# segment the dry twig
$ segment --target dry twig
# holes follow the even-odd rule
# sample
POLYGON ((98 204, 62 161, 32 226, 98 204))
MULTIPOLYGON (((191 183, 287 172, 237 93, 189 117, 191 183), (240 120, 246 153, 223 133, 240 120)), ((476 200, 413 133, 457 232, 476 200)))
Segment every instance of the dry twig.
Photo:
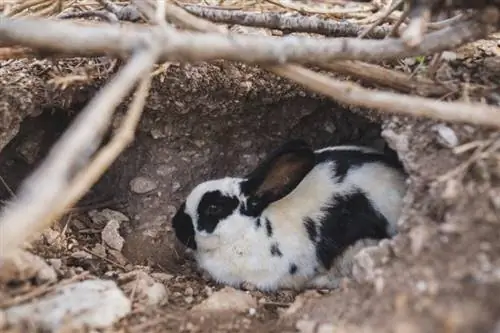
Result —
MULTIPOLYGON (((205 6, 190 5, 182 7, 188 12, 199 17, 218 23, 233 24, 296 32, 321 34, 326 36, 345 37, 356 37, 365 27, 347 21, 341 22, 333 20, 327 20, 315 17, 297 14, 291 15, 283 13, 273 12, 258 13, 235 10, 229 10, 206 8, 205 6)), ((382 27, 374 27, 367 35, 368 38, 382 39, 387 35, 389 29, 382 27)))
POLYGON ((302 64, 320 64, 340 60, 353 60, 376 61, 431 54, 444 50, 454 48, 486 36, 492 31, 483 24, 472 20, 460 22, 442 30, 427 34, 420 44, 410 51, 400 39, 366 40, 354 38, 334 38, 314 39, 309 37, 295 36, 282 37, 247 35, 225 35, 209 32, 204 33, 179 31, 174 29, 160 29, 153 27, 123 27, 97 23, 91 26, 78 24, 67 21, 42 20, 33 18, 19 19, 0 18, 0 46, 20 45, 30 47, 36 50, 60 56, 98 56, 107 55, 123 57, 133 53, 152 34, 158 34, 158 43, 161 48, 160 61, 209 61, 221 59, 257 64, 282 64, 286 62, 302 64))
POLYGON ((364 81, 391 88, 408 93, 412 92, 422 96, 428 96, 439 97, 447 94, 451 92, 453 87, 448 87, 424 78, 413 78, 401 72, 385 68, 377 65, 365 63, 357 61, 339 61, 324 65, 322 67, 344 75, 349 75, 364 81))
POLYGON ((461 122, 500 128, 500 109, 495 107, 477 103, 448 102, 414 96, 402 95, 395 93, 370 90, 363 88, 358 85, 348 82, 336 80, 330 78, 297 66, 288 66, 286 72, 284 70, 281 74, 304 85, 314 91, 319 92, 336 100, 342 103, 370 108, 385 112, 397 114, 403 114, 416 117, 428 117, 441 120, 455 122, 461 122))

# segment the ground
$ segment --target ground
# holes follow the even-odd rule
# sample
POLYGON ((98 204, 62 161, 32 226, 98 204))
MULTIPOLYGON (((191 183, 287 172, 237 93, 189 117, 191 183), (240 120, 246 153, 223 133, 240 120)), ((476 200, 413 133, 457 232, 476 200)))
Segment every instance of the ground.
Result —
MULTIPOLYGON (((56 265, 57 281, 73 279, 87 272, 93 276, 115 280, 121 285, 124 271, 142 269, 166 286, 169 301, 148 306, 131 292, 126 295, 134 300, 132 312, 106 331, 115 332, 314 332, 500 332, 500 138, 498 131, 466 125, 443 124, 434 121, 379 114, 375 111, 342 106, 256 67, 219 62, 214 64, 172 65, 155 79, 136 140, 76 208, 32 244, 28 250, 56 265), (216 313, 190 311, 193 307, 221 288, 196 271, 194 263, 174 238, 169 223, 179 203, 195 184, 208 178, 226 175, 237 175, 249 170, 273 147, 287 139, 302 137, 315 146, 352 142, 379 145, 381 137, 397 152, 409 175, 409 186, 398 237, 382 244, 371 256, 372 261, 360 275, 360 281, 348 281, 338 290, 301 292, 281 291, 276 293, 248 292, 258 303, 254 311, 216 313), (125 238, 122 253, 102 246, 102 230, 107 222, 94 217, 105 208, 122 212, 130 220, 121 222, 120 234, 125 238)), ((17 127, 4 125, 12 121, 22 125, 17 133, 1 136, 10 138, 0 153, 1 200, 7 200, 23 178, 33 169, 74 116, 95 93, 104 80, 79 83, 65 91, 46 84, 49 70, 34 72, 32 63, 17 61, 0 67, 0 77, 5 85, 0 87, 3 116, 3 130, 17 127), (9 116, 20 112, 19 119, 9 116)), ((471 89, 464 97, 498 103, 495 93, 500 77, 498 47, 494 40, 480 42, 457 51, 456 57, 444 63, 439 74, 441 80, 470 82, 471 89)), ((51 289, 32 280, 19 280, 0 285, 0 309, 22 302, 33 302, 40 288, 51 289)), ((38 66, 49 69, 50 61, 41 61, 38 66)), ((99 59, 95 62, 107 67, 109 60, 99 59)))

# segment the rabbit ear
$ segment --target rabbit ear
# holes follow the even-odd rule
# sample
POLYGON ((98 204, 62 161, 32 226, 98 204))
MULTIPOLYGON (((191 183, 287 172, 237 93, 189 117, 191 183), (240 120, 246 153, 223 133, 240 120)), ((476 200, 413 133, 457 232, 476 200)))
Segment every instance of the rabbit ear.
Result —
POLYGON ((242 191, 252 199, 257 201, 262 209, 269 204, 282 198, 290 193, 302 180, 315 165, 315 155, 313 151, 305 141, 301 140, 290 140, 272 153, 254 170, 250 173, 242 184, 242 191))

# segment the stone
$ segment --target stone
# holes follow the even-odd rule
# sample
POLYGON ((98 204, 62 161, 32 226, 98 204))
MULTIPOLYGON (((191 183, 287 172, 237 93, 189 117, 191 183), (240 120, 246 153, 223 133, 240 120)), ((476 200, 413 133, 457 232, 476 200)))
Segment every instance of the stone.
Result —
POLYGON ((58 331, 87 328, 92 329, 103 329, 110 326, 131 312, 131 302, 118 287, 115 282, 108 280, 87 280, 58 287, 51 293, 29 303, 12 307, 5 310, 7 324, 16 325, 23 321, 29 321, 35 325, 41 330, 52 331, 58 331))
POLYGON ((165 273, 152 273, 151 276, 157 281, 163 283, 167 282, 173 279, 174 277, 174 275, 165 273))
POLYGON ((371 246, 363 248, 353 257, 352 275, 355 280, 360 283, 364 281, 373 281, 375 277, 375 268, 380 265, 388 261, 388 259, 390 252, 389 246, 385 242, 382 246, 371 246))
POLYGON ((92 254, 89 253, 85 251, 76 251, 71 254, 71 257, 76 259, 89 260, 93 258, 92 254))
POLYGON ((225 287, 222 289, 215 292, 202 302, 199 304, 194 306, 191 311, 196 312, 218 312, 222 311, 241 312, 248 312, 250 308, 257 308, 257 303, 256 299, 246 292, 229 287, 225 287))
POLYGON ((44 259, 29 252, 22 250, 18 250, 8 256, 0 258, 0 283, 6 284, 12 281, 22 281, 34 279, 39 283, 53 282, 57 280, 57 275, 53 267, 46 263, 44 259))
POLYGON ((134 298, 138 299, 145 302, 149 305, 160 305, 166 303, 168 300, 168 292, 165 286, 161 283, 157 282, 145 272, 141 270, 136 270, 122 274, 118 277, 118 281, 124 283, 121 287, 122 287, 124 291, 130 294, 134 293, 134 298))
POLYGON ((115 220, 121 223, 121 222, 125 222, 129 221, 129 218, 122 213, 120 212, 109 209, 105 208, 107 209, 99 210, 91 210, 88 214, 91 219, 96 226, 97 227, 103 227, 107 225, 111 220, 115 220))
POLYGON ((440 125, 434 125, 432 129, 438 133, 437 139, 438 143, 447 148, 452 148, 456 147, 459 143, 459 140, 454 130, 447 126, 442 124, 438 124, 440 125))
POLYGON ((42 235, 48 245, 50 245, 55 244, 57 240, 60 236, 60 233, 56 231, 51 228, 46 228, 42 233, 42 235))
POLYGON ((111 248, 118 251, 122 251, 124 244, 124 238, 119 234, 120 222, 114 219, 108 222, 101 232, 102 241, 111 248))
POLYGON ((410 240, 410 246, 412 254, 415 256, 419 255, 426 244, 432 235, 432 233, 429 227, 424 225, 420 225, 411 229, 408 235, 410 240))
POLYGON ((158 187, 157 186, 156 182, 146 177, 140 176, 138 176, 130 181, 130 188, 132 192, 139 194, 144 194, 152 191, 156 189, 158 187))

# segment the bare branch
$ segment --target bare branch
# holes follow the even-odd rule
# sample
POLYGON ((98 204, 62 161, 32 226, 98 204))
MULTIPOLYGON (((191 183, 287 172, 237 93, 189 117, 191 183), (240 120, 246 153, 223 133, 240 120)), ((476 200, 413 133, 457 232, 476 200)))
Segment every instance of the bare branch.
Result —
MULTIPOLYGON (((192 14, 217 23, 234 24, 280 30, 288 30, 293 32, 314 33, 327 36, 342 37, 356 37, 365 27, 347 21, 341 22, 333 20, 327 20, 315 17, 297 14, 291 15, 283 13, 273 12, 258 13, 235 10, 228 10, 207 8, 203 6, 191 5, 182 7, 187 11, 192 14)), ((368 38, 373 38, 380 39, 384 38, 390 29, 383 27, 375 27, 367 35, 368 38)))
POLYGON ((209 61, 221 59, 257 64, 282 64, 288 62, 304 64, 320 64, 340 60, 353 60, 376 61, 436 53, 443 50, 452 49, 464 44, 487 36, 491 31, 487 26, 473 20, 460 22, 442 30, 428 34, 416 48, 408 49, 400 39, 364 40, 353 38, 334 38, 314 39, 309 37, 295 36, 282 37, 246 35, 226 35, 208 32, 204 33, 179 31, 174 29, 161 29, 154 27, 121 27, 104 24, 84 25, 66 21, 44 20, 32 18, 14 19, 0 18, 0 46, 20 45, 30 47, 36 50, 61 55, 96 56, 109 55, 121 57, 127 56, 143 44, 151 34, 157 34, 162 50, 161 61, 209 61))
POLYGON ((483 104, 473 103, 448 102, 431 99, 388 92, 376 91, 363 88, 353 83, 344 81, 335 80, 326 76, 307 70, 298 66, 288 65, 280 74, 292 80, 299 82, 314 91, 319 92, 336 100, 342 103, 376 109, 383 112, 391 113, 404 114, 416 117, 428 117, 445 121, 460 122, 486 126, 491 127, 500 128, 500 108, 490 106, 483 104))
POLYGON ((345 75, 349 75, 367 82, 391 88, 408 93, 412 92, 424 96, 442 96, 451 92, 451 87, 444 86, 425 78, 412 78, 405 74, 397 71, 372 64, 365 63, 357 61, 339 61, 321 66, 325 68, 345 75))

